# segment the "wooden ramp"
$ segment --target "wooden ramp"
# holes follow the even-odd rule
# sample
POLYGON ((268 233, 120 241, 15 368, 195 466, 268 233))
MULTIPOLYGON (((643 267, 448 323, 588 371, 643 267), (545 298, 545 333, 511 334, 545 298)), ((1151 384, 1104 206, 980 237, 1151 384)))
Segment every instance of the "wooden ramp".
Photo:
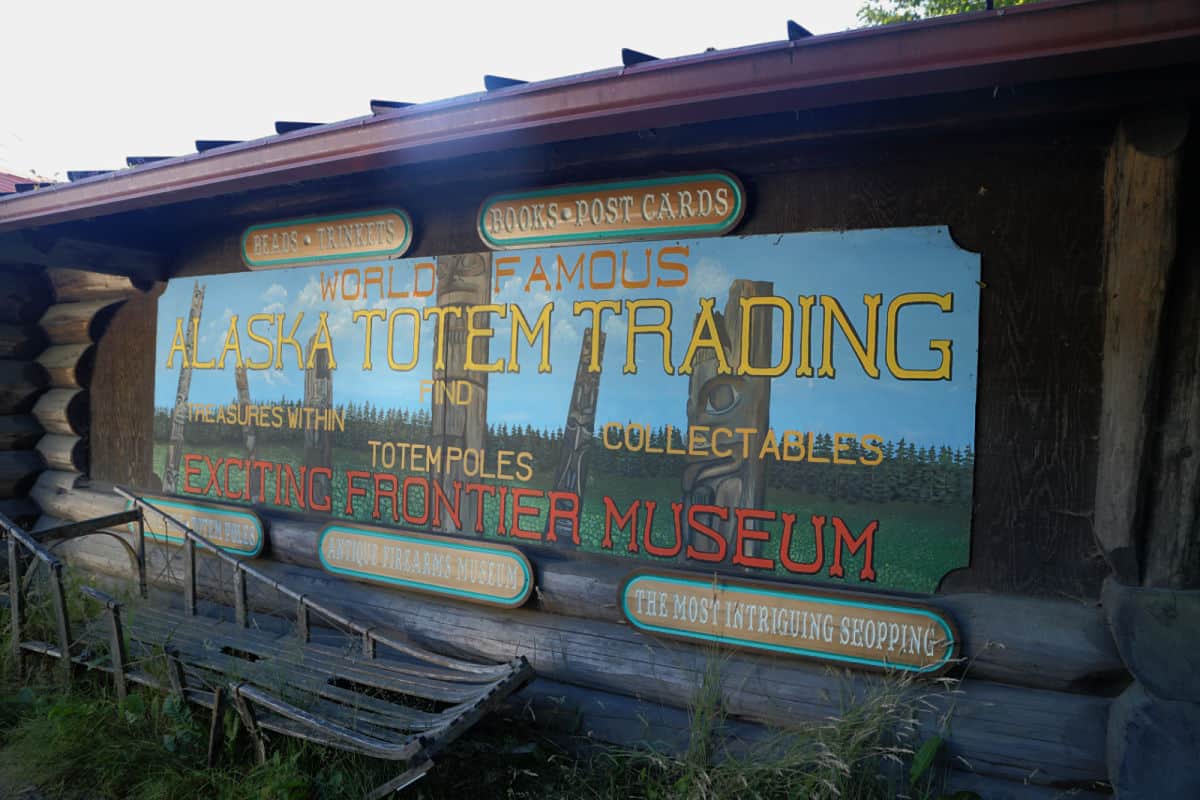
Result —
POLYGON ((505 664, 480 664, 449 657, 390 638, 292 590, 221 549, 151 503, 117 489, 131 504, 130 512, 38 532, 36 538, 0 514, 0 530, 7 540, 12 640, 18 667, 22 656, 31 652, 59 660, 68 676, 76 664, 111 673, 118 697, 123 697, 130 682, 173 693, 212 711, 209 747, 210 764, 215 758, 225 708, 235 709, 261 760, 266 758, 264 731, 404 764, 403 772, 368 795, 372 799, 386 796, 420 779, 433 765, 433 757, 534 676, 524 657, 505 664), (81 591, 104 606, 101 616, 79 621, 68 620, 62 563, 50 550, 54 543, 92 534, 114 535, 125 545, 139 573, 139 599, 124 604, 92 587, 81 591), (143 512, 148 509, 180 528, 185 566, 183 596, 152 603, 146 587, 143 512), (53 612, 55 642, 24 639, 26 595, 35 576, 44 573, 53 612), (205 604, 203 611, 197 597, 197 549, 222 566, 233 584, 234 608, 205 604), (295 625, 252 624, 247 581, 293 599, 296 609, 295 625), (103 529, 123 524, 135 525, 134 543, 103 529), (165 669, 148 671, 148 664, 159 664, 165 669))

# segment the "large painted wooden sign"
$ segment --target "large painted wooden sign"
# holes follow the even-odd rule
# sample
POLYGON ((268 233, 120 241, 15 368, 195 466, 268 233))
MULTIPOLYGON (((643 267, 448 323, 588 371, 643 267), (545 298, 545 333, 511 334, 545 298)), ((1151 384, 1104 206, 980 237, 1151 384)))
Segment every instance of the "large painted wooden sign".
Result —
POLYGON ((682 176, 570 186, 494 195, 485 200, 479 212, 478 231, 486 247, 504 249, 613 240, 658 239, 670 236, 720 235, 733 229, 741 221, 745 208, 744 192, 737 178, 722 171, 682 176))
POLYGON ((382 210, 271 222, 252 226, 242 236, 242 257, 245 264, 252 270, 271 269, 318 263, 339 262, 369 257, 396 258, 406 251, 412 239, 411 221, 406 211, 395 209, 382 210))
POLYGON ((324 568, 331 572, 359 579, 496 606, 515 607, 524 603, 532 589, 532 571, 528 561, 517 548, 493 543, 479 543, 461 539, 408 532, 391 531, 341 524, 331 524, 322 531, 318 544, 319 557, 324 568))
POLYGON ((902 670, 927 674, 940 672, 954 663, 959 641, 952 623, 938 611, 914 604, 869 596, 792 589, 678 573, 632 575, 622 587, 619 600, 627 619, 640 630, 748 649, 793 655, 846 665, 902 670))
MULTIPOLYGON (((183 523, 213 544, 234 554, 253 557, 262 551, 264 540, 263 524, 256 513, 235 506, 190 502, 158 497, 145 497, 146 501, 166 514, 183 523)), ((144 508, 143 526, 146 536, 154 540, 181 545, 185 540, 184 533, 179 526, 152 508, 144 508)), ((131 522, 129 529, 133 533, 136 529, 131 522)), ((134 503, 128 502, 127 507, 132 509, 134 503)))
POLYGON ((167 493, 459 538, 606 554, 641 563, 774 578, 932 592, 944 574, 967 563, 971 522, 980 257, 956 247, 945 228, 930 227, 609 244, 380 261, 173 280, 159 300, 155 435, 156 470, 167 493))

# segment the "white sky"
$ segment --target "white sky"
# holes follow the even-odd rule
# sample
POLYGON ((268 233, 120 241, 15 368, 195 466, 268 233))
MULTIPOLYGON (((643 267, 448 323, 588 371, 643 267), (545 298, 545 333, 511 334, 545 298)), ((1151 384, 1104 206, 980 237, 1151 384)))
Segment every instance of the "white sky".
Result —
POLYGON ((538 80, 619 65, 621 46, 667 57, 784 39, 788 17, 819 34, 853 28, 860 0, 741 0, 737 2, 654 0, 457 3, 439 0, 417 2, 216 0, 188 3, 139 0, 90 1, 9 0, 4 3, 0 59, 0 171, 65 180, 67 170, 123 168, 126 155, 179 155, 194 151, 195 139, 253 139, 273 134, 274 120, 329 122, 367 114, 370 98, 421 102, 480 91, 484 73, 538 80))

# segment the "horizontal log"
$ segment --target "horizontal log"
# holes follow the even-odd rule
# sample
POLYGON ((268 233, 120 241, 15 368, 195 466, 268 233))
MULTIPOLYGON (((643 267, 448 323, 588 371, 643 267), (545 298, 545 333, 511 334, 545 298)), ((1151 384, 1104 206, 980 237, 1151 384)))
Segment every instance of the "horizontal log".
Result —
POLYGON ((49 391, 42 395, 33 407, 33 413, 43 427, 50 433, 85 435, 90 427, 90 405, 87 391, 80 389, 58 388, 49 391))
MULTIPOLYGON (((923 600, 944 609, 958 624, 964 640, 963 655, 969 675, 1015 685, 1086 693, 1109 683, 1122 684, 1128 680, 1101 610, 1072 602, 983 594, 935 595, 923 600)), ((560 554, 528 547, 525 551, 535 569, 537 603, 541 610, 555 614, 624 623, 616 602, 619 587, 631 565, 598 558, 569 559, 560 554)), ((275 561, 302 567, 320 568, 316 545, 322 524, 264 514, 268 529, 266 554, 275 561)), ((36 498, 47 512, 66 519, 79 520, 120 511, 124 502, 117 496, 79 488, 68 494, 57 490, 36 498)))
POLYGON ((51 344, 79 344, 97 341, 123 300, 107 298, 98 300, 61 303, 49 307, 38 322, 51 344))
MULTIPOLYGON (((939 606, 958 622, 964 641, 963 656, 972 675, 1017 685, 1088 692, 1107 682, 1121 684, 1128 679, 1101 609, 1074 602, 987 594, 958 594, 923 597, 923 601, 939 606)), ((535 548, 523 549, 535 567, 539 608, 553 613, 618 622, 625 621, 617 601, 620 586, 632 568, 629 563, 588 556, 569 558, 562 554, 535 548)), ((270 557, 285 563, 317 568, 321 566, 316 550, 321 524, 311 522, 270 518, 269 537, 270 557)))
POLYGON ((0 414, 24 413, 33 407, 38 397, 48 385, 48 377, 44 369, 37 362, 4 360, 0 364, 0 414))
MULTIPOLYGON (((720 651, 651 637, 626 625, 552 615, 530 609, 496 610, 347 582, 312 569, 259 560, 257 567, 296 591, 322 599, 359 622, 389 629, 423 646, 465 657, 498 662, 525 655, 538 674, 549 679, 684 708, 693 702, 698 689, 716 665, 723 689, 722 706, 735 718, 779 726, 795 726, 843 713, 851 705, 895 700, 902 691, 894 682, 860 674, 843 674, 799 662, 720 651)), ((966 760, 977 773, 1058 786, 1087 786, 1104 779, 1105 720, 1110 702, 1107 698, 1008 686, 977 680, 964 680, 951 693, 936 684, 917 682, 907 690, 921 738, 940 733, 947 737, 946 757, 966 760)), ((63 544, 58 551, 78 568, 119 576, 132 576, 127 553, 107 537, 92 537, 63 544)), ((148 550, 147 572, 160 586, 174 586, 182 572, 181 548, 154 543, 148 550)), ((271 613, 288 613, 295 604, 269 592, 256 589, 250 602, 271 613)), ((227 598, 229 587, 212 585, 219 573, 205 558, 197 571, 201 591, 227 598)))
POLYGON ((0 512, 19 525, 27 528, 39 518, 39 510, 35 503, 25 497, 0 499, 0 512))
POLYGON ((32 324, 0 323, 0 359, 26 360, 35 357, 45 349, 46 343, 46 338, 39 326, 32 324))
POLYGON ((79 344, 55 345, 48 348, 37 358, 37 362, 44 368, 48 376, 50 386, 61 388, 86 388, 90 383, 95 361, 95 346, 89 342, 79 344))
POLYGON ((69 471, 84 473, 88 472, 88 451, 87 440, 82 437, 66 434, 47 434, 38 443, 36 448, 45 461, 47 468, 54 470, 69 471))
POLYGON ((108 274, 83 269, 61 268, 48 268, 46 273, 53 287, 55 301, 60 302, 94 300, 105 298, 124 298, 139 291, 128 276, 108 274))
POLYGON ((34 448, 45 432, 42 427, 34 417, 29 415, 6 415, 0 417, 0 450, 26 450, 34 448))
POLYGON ((16 451, 0 451, 0 497, 19 497, 25 495, 45 467, 44 460, 36 450, 18 450, 16 451))
POLYGON ((53 295, 52 287, 43 270, 34 268, 6 268, 0 271, 0 321, 12 323, 32 323, 37 321, 52 301, 53 295))

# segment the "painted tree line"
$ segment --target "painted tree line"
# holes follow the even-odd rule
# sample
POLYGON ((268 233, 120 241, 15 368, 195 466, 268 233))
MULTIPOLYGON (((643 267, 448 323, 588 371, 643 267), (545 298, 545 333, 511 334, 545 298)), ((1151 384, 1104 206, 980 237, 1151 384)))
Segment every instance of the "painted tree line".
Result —
MULTIPOLYGON (((835 442, 828 433, 814 435, 812 453, 804 460, 768 459, 767 480, 770 489, 869 503, 906 502, 952 506, 970 500, 975 458, 972 449, 922 445, 904 440, 883 442, 881 462, 870 467, 859 460, 876 461, 880 456, 864 451, 857 441, 843 442, 838 454, 841 460, 855 463, 831 464, 835 442)), ((349 450, 369 454, 371 441, 430 442, 431 416, 427 409, 382 408, 368 402, 341 404, 334 409, 345 418, 345 428, 333 437, 341 459, 349 450)), ((669 478, 679 474, 685 457, 664 452, 636 452, 606 449, 596 440, 588 455, 594 480, 610 476, 629 479, 669 478)), ((532 452, 537 475, 553 475, 561 454, 562 428, 545 429, 502 423, 489 424, 486 448, 490 451, 504 450, 532 452)), ((223 447, 235 454, 244 446, 241 426, 192 422, 187 425, 186 440, 190 447, 223 447)), ((269 427, 255 429, 260 457, 272 457, 266 448, 276 447, 295 451, 296 461, 303 446, 302 431, 269 427)), ((164 443, 170 432, 170 409, 160 408, 155 413, 154 440, 164 443)), ((651 431, 648 450, 665 452, 668 434, 664 427, 651 431)), ((278 404, 286 409, 300 407, 300 402, 281 399, 278 404)), ((670 439, 677 451, 681 444, 677 428, 670 439)))

